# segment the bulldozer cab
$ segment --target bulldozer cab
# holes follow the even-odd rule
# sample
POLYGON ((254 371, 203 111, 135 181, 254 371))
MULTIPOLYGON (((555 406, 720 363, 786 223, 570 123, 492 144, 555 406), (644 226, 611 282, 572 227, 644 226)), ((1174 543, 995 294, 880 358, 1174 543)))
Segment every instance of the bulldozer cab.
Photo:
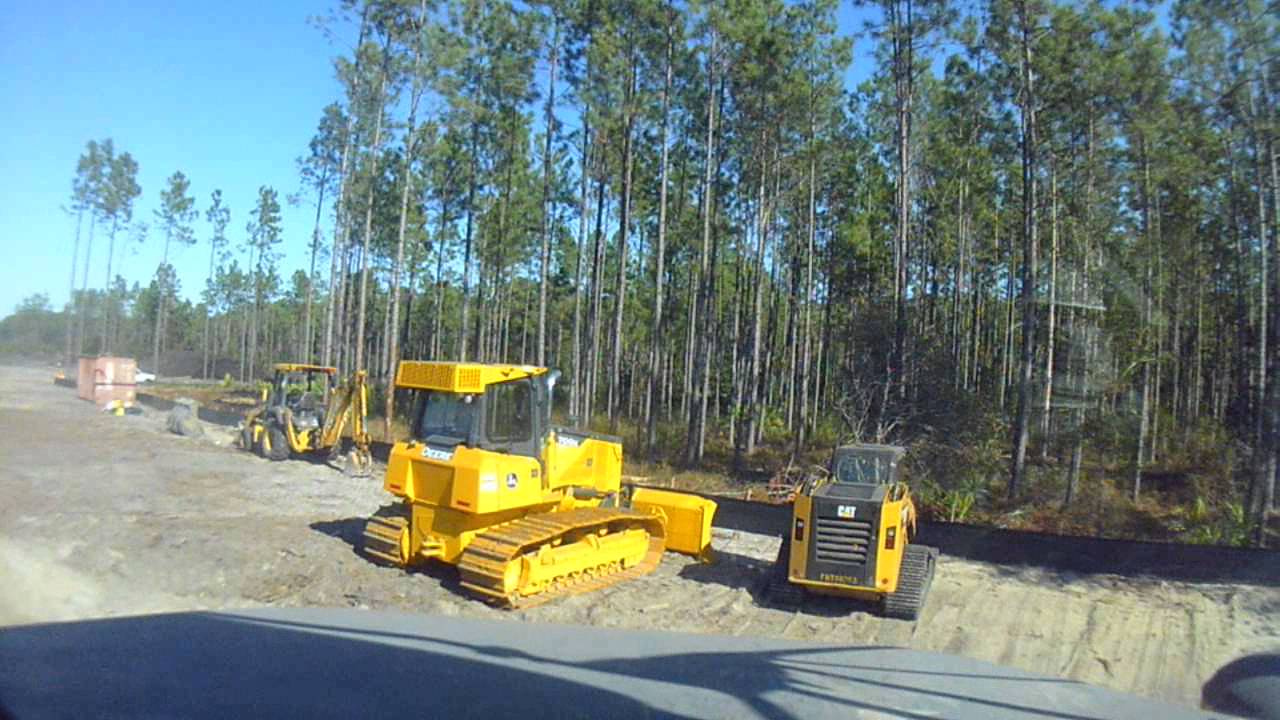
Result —
POLYGON ((558 371, 502 381, 487 385, 480 392, 462 393, 431 389, 419 391, 413 437, 429 445, 452 447, 460 445, 538 459, 550 427, 551 393, 558 371))

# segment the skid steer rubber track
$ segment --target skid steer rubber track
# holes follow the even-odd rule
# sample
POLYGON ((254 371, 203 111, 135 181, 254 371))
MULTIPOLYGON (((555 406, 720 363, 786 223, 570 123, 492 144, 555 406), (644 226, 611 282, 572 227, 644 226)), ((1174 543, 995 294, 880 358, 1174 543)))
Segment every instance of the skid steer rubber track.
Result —
POLYGON ((494 527, 475 537, 462 554, 458 564, 462 585, 470 591, 496 604, 512 609, 531 607, 565 596, 589 592, 649 573, 658 565, 665 548, 665 525, 660 517, 623 509, 595 507, 532 515, 494 527), (637 529, 648 534, 641 552, 620 557, 606 548, 605 538, 620 539, 626 534, 637 529), (550 560, 557 550, 577 548, 579 557, 574 563, 564 563, 563 572, 550 560), (542 578, 530 580, 528 567, 537 567, 542 578))
POLYGON ((932 583, 938 550, 928 546, 912 544, 904 551, 897 590, 884 596, 882 600, 882 614, 887 617, 908 620, 916 620, 921 612, 929 589, 932 583))
POLYGON ((774 564, 770 571, 765 590, 765 599, 769 604, 784 609, 797 610, 804 604, 805 594, 803 588, 789 581, 790 543, 790 537, 784 537, 774 564))
POLYGON ((404 567, 407 563, 406 557, 408 541, 407 535, 409 523, 408 513, 402 508, 397 508, 395 511, 370 517, 364 528, 362 549, 363 553, 380 564, 404 567))

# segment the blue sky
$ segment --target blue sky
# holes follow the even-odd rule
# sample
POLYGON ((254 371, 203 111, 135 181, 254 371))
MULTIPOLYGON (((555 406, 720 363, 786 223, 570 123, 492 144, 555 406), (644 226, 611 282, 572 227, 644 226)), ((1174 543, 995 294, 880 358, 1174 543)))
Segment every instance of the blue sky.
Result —
MULTIPOLYGON (((0 265, 0 315, 8 314, 24 296, 45 291, 57 306, 66 300, 75 222, 58 209, 67 201, 77 158, 89 139, 110 137, 138 160, 141 194, 133 218, 151 223, 165 177, 180 169, 189 176, 202 216, 212 190, 220 187, 232 211, 231 235, 238 243, 259 185, 272 185, 283 195, 299 189, 294 160, 305 149, 323 107, 338 94, 329 59, 336 52, 306 18, 327 11, 326 5, 226 0, 203 4, 145 2, 9 3, 0 25, 5 40, 0 46, 0 133, 0 246, 10 260, 0 265)), ((146 244, 116 254, 124 276, 131 281, 149 278, 161 260, 162 240, 154 228, 146 244)), ((313 210, 284 207, 285 267, 300 267, 313 210)), ((207 245, 178 251, 174 259, 185 296, 201 288, 208 260, 207 245)), ((96 233, 89 284, 100 288, 105 278, 106 236, 96 233)), ((202 217, 195 230, 201 240, 209 235, 202 217)))
MULTIPOLYGON (((213 190, 220 187, 232 211, 231 238, 238 245, 260 184, 273 186, 283 198, 299 189, 295 160, 306 148, 324 106, 340 95, 330 61, 338 51, 307 18, 328 13, 336 3, 226 0, 217 3, 101 2, 9 3, 0 20, 0 149, 0 246, 8 260, 0 265, 0 317, 9 313, 25 296, 47 292, 56 308, 67 300, 75 220, 63 213, 77 159, 89 139, 113 138, 117 151, 129 151, 138 162, 142 195, 135 204, 134 219, 154 226, 145 245, 117 249, 114 273, 145 284, 161 260, 163 242, 152 217, 165 179, 177 169, 188 175, 201 217, 194 227, 200 246, 171 250, 184 297, 195 297, 203 285, 208 263, 208 227, 202 216, 213 190)), ((304 266, 315 209, 283 206, 283 277, 304 266)), ((105 279, 107 237, 100 227, 95 234, 88 285, 101 288, 105 279)), ((859 42, 850 82, 868 75, 867 43, 859 42)), ((860 29, 861 19, 844 5, 840 20, 844 34, 860 29)))

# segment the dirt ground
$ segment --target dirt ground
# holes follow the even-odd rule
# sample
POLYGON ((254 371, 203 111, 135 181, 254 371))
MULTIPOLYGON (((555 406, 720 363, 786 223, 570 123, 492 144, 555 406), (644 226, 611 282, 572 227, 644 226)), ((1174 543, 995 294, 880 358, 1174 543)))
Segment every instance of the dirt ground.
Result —
POLYGON ((516 613, 497 610, 463 596, 450 567, 408 573, 371 564, 354 551, 365 517, 388 501, 379 477, 352 479, 326 465, 299 460, 274 464, 233 447, 231 430, 207 424, 202 440, 167 434, 161 412, 119 418, 99 413, 68 389, 54 386, 46 370, 4 367, 0 373, 0 625, 176 610, 282 606, 344 606, 619 627, 775 637, 833 643, 903 646, 954 653, 1187 705, 1198 703, 1201 684, 1222 664, 1243 653, 1280 648, 1280 568, 1239 583, 1197 583, 978 562, 944 554, 923 618, 915 623, 882 619, 843 602, 814 599, 799 612, 766 607, 759 596, 779 540, 767 535, 717 529, 714 542, 721 560, 709 566, 670 553, 656 572, 640 580, 516 613))

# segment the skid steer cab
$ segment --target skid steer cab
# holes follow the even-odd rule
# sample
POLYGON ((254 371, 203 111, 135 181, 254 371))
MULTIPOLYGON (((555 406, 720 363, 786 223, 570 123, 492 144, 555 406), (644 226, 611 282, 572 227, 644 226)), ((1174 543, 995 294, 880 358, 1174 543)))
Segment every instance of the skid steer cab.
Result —
POLYGON ((395 384, 415 395, 411 438, 394 444, 383 486, 397 501, 370 519, 364 533, 363 552, 376 562, 403 567, 431 561, 458 566, 462 587, 479 598, 510 608, 532 606, 563 595, 590 591, 653 571, 667 549, 708 558, 715 502, 696 496, 644 488, 628 492, 621 485, 623 447, 618 438, 552 424, 552 410, 558 372, 534 366, 438 362, 402 361, 395 384))
POLYGON ((774 602, 797 603, 806 592, 877 602, 885 616, 915 621, 921 611, 933 577, 938 554, 937 549, 912 543, 917 513, 901 469, 906 449, 896 446, 861 444, 838 447, 834 452, 829 475, 805 481, 795 499, 790 525, 784 536, 768 590, 774 602))
POLYGON ((347 383, 336 384, 337 369, 333 367, 294 363, 280 363, 273 366, 273 378, 261 389, 260 404, 246 415, 241 428, 241 446, 256 451, 263 457, 278 461, 297 455, 327 451, 334 460, 341 450, 343 433, 349 424, 354 447, 348 458, 348 469, 358 474, 367 474, 370 465, 369 438, 365 428, 367 413, 367 389, 364 371, 356 372, 347 383))

